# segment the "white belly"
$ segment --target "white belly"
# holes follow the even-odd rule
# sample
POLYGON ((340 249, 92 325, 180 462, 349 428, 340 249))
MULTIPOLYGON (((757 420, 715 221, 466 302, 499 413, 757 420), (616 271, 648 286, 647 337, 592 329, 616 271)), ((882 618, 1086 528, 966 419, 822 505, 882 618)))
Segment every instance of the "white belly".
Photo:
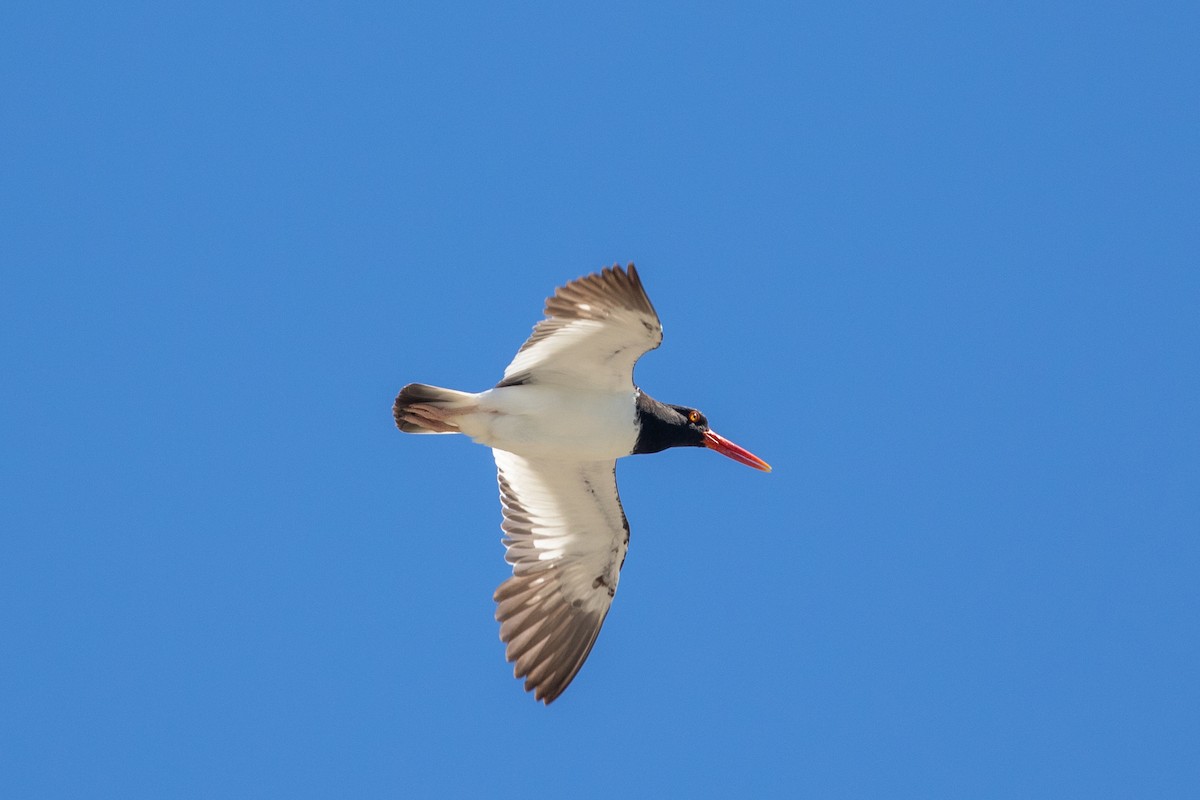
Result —
POLYGON ((610 460, 629 454, 635 443, 635 391, 597 393, 547 385, 523 385, 490 389, 480 394, 478 410, 458 420, 461 430, 478 443, 528 457, 576 460, 610 460))

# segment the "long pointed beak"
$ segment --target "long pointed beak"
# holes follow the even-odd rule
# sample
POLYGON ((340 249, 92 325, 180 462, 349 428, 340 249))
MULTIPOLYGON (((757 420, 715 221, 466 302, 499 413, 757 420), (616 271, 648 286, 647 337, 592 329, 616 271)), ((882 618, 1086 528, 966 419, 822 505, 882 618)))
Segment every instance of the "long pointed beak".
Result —
POLYGON ((771 472, 770 465, 748 451, 712 431, 706 431, 704 435, 706 447, 724 455, 740 463, 765 472, 771 472))

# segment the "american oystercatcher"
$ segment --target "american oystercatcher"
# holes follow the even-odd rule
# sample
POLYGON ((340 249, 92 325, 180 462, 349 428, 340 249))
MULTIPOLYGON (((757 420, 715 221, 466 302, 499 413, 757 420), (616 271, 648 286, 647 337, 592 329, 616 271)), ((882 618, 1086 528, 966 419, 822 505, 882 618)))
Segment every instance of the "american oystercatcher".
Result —
POLYGON ((635 361, 662 342, 662 326, 632 263, 625 269, 615 266, 567 283, 546 300, 545 314, 495 387, 476 394, 413 383, 401 389, 392 408, 397 427, 407 433, 461 433, 492 449, 498 470, 506 558, 514 572, 493 594, 507 659, 536 699, 549 705, 568 687, 589 654, 612 602, 629 542, 629 527, 620 502, 615 477, 615 459, 680 446, 706 447, 756 469, 770 471, 769 464, 710 430, 706 416, 694 408, 661 403, 642 392, 632 381, 635 361))

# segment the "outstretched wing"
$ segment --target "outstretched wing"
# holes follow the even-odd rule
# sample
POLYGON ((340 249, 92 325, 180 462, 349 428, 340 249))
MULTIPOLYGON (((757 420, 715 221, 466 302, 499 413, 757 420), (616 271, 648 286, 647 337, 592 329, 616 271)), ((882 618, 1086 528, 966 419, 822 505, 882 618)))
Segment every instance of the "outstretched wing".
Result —
POLYGON ((529 338, 506 369, 500 386, 528 383, 546 383, 616 390, 631 388, 634 363, 646 352, 659 346, 662 340, 662 326, 646 294, 633 263, 626 270, 617 265, 575 280, 561 287, 546 301, 545 312, 547 318, 537 324, 529 338))
POLYGON ((525 690, 534 691, 536 699, 549 704, 569 685, 590 653, 614 596, 628 544, 629 528, 618 497, 613 461, 573 462, 531 460, 500 450, 494 450, 504 516, 506 560, 513 565, 513 575, 494 592, 501 638, 506 644, 506 659, 514 664, 514 677, 525 679, 525 690))

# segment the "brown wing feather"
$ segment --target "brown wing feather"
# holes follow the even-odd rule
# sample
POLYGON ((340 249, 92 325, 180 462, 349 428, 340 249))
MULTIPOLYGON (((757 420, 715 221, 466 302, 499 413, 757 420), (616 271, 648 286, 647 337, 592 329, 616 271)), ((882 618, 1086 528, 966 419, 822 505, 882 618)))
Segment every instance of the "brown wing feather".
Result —
POLYGON ((632 263, 624 269, 617 265, 577 279, 557 289, 545 304, 546 319, 539 322, 517 353, 498 386, 509 386, 523 383, 567 378, 580 384, 631 382, 633 365, 640 356, 662 342, 662 326, 632 263))
POLYGON ((609 318, 614 310, 624 309, 646 314, 657 321, 658 317, 643 287, 634 264, 630 263, 625 271, 618 264, 577 279, 557 288, 554 294, 546 300, 544 312, 547 319, 538 323, 529 339, 523 344, 518 353, 557 331, 562 325, 555 321, 588 320, 602 321, 609 318))
POLYGON ((549 704, 565 690, 585 662, 597 638, 606 615, 573 609, 564 597, 553 575, 535 573, 527 575, 513 575, 497 589, 494 598, 498 605, 495 618, 501 622, 501 639, 507 643, 505 659, 514 664, 514 677, 525 679, 524 690, 534 692, 535 699, 549 704))
POLYGON ((565 690, 587 659, 611 605, 628 545, 628 526, 617 494, 613 462, 583 462, 571 464, 537 462, 497 450, 495 454, 504 520, 506 560, 513 565, 513 575, 495 591, 496 618, 500 623, 500 637, 506 644, 506 659, 514 664, 514 676, 525 680, 525 690, 534 692, 536 699, 549 704, 565 690))

